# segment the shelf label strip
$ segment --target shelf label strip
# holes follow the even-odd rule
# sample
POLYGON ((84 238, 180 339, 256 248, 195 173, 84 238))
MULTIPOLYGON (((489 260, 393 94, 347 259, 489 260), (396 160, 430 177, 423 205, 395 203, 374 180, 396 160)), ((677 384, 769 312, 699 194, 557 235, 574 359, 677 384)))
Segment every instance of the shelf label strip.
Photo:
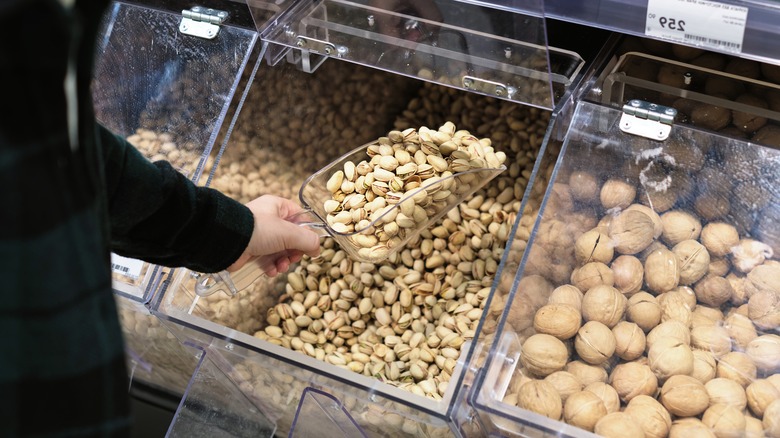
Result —
POLYGON ((734 53, 741 53, 749 8, 705 0, 648 0, 645 31, 646 36, 659 38, 698 47, 734 53))

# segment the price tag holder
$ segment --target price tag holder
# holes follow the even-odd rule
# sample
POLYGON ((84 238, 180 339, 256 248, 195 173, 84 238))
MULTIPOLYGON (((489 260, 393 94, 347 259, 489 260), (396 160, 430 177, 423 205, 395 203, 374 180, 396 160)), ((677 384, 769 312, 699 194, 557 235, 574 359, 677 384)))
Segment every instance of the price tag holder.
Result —
POLYGON ((668 40, 698 47, 741 54, 748 12, 748 8, 718 2, 703 0, 648 0, 645 35, 668 40))
POLYGON ((125 257, 112 253, 111 256, 111 264, 112 272, 131 278, 132 280, 136 280, 140 276, 144 262, 140 260, 125 257))

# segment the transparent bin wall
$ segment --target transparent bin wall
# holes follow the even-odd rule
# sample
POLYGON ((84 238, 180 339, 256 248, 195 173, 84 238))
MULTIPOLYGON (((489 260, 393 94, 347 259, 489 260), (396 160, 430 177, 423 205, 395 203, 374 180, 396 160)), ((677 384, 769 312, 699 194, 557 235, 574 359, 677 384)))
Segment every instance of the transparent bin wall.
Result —
POLYGON ((777 381, 780 368, 778 317, 780 265, 776 260, 779 238, 777 175, 779 151, 681 125, 673 127, 669 138, 663 143, 624 133, 619 129, 620 111, 581 101, 573 119, 516 278, 482 373, 478 377, 474 401, 484 422, 502 436, 590 435, 599 419, 618 409, 624 413, 613 416, 663 436, 682 418, 690 416, 718 433, 745 434, 745 428, 761 420, 763 412, 753 405, 726 412, 737 419, 734 428, 713 421, 722 413, 693 398, 680 400, 678 375, 692 376, 683 394, 708 394, 716 401, 728 396, 720 387, 732 388, 736 398, 777 381))
MULTIPOLYGON (((151 161, 166 160, 194 182, 213 165, 209 156, 238 84, 238 79, 245 66, 257 36, 256 32, 227 25, 221 26, 218 34, 211 40, 180 34, 181 14, 116 2, 106 13, 102 35, 98 43, 95 75, 93 83, 93 101, 98 120, 117 134, 124 136, 151 161)), ((151 283, 160 272, 159 268, 135 259, 126 258, 115 254, 112 259, 115 291, 140 299, 147 299, 152 292, 151 283)))
POLYGON ((769 64, 704 50, 651 40, 632 37, 626 37, 617 49, 614 64, 604 72, 598 83, 601 96, 592 96, 594 100, 619 108, 632 98, 674 107, 678 112, 674 123, 683 123, 721 135, 774 147, 780 146, 780 66, 769 64))
POLYGON ((186 347, 142 304, 129 298, 119 295, 115 295, 126 346, 127 365, 131 383, 137 381, 175 395, 179 396, 183 394, 195 370, 197 363, 196 355, 191 349, 186 347))
POLYGON ((254 405, 214 363, 207 352, 193 346, 188 346, 198 352, 197 367, 189 382, 166 436, 173 437, 247 437, 274 437, 275 428, 273 423, 256 409, 254 405))
MULTIPOLYGON (((448 86, 548 109, 554 108, 585 62, 577 53, 547 46, 545 21, 541 2, 534 0, 515 2, 510 6, 463 1, 398 2, 388 1, 351 1, 330 0, 316 3, 298 2, 273 25, 267 26, 266 14, 259 14, 258 27, 263 39, 301 51, 303 57, 332 57, 448 86)), ((270 2, 254 1, 250 4, 263 5, 270 2)))
MULTIPOLYGON (((186 325, 204 334, 203 342, 210 345, 209 336, 240 341, 242 355, 229 361, 234 368, 239 360, 264 363, 268 355, 283 356, 285 374, 292 376, 281 392, 286 403, 269 407, 290 423, 302 391, 314 380, 324 392, 342 392, 359 401, 358 406, 371 406, 370 394, 393 401, 396 410, 426 429, 438 430, 459 387, 461 371, 458 361, 466 360, 484 302, 488 296, 549 121, 549 113, 513 103, 412 80, 351 64, 330 60, 312 74, 304 73, 287 64, 261 69, 239 117, 238 123, 212 180, 212 186, 245 203, 264 192, 296 199, 299 186, 309 175, 354 146, 387 133, 390 129, 425 126, 438 127, 448 120, 482 137, 490 137, 496 150, 506 151, 508 170, 425 232, 423 238, 409 245, 407 254, 379 265, 354 263, 329 239, 322 240, 322 256, 291 268, 292 274, 260 280, 234 297, 219 294, 195 299, 193 273, 182 270, 175 272, 156 309, 177 325, 186 325), (434 369, 426 365, 423 387, 428 388, 430 396, 413 380, 404 347, 397 348, 407 361, 392 359, 361 368, 360 361, 371 357, 371 345, 364 346, 364 356, 354 354, 360 333, 376 332, 375 309, 355 318, 348 316, 363 298, 373 299, 395 319, 382 330, 383 338, 399 329, 403 345, 412 340, 405 333, 412 325, 423 333, 444 326, 426 349, 439 353, 444 336, 454 332, 444 345, 451 345, 434 369), (298 330, 326 338, 300 343, 284 333, 282 317, 289 320, 287 330, 293 333, 291 309, 312 299, 320 304, 323 314, 315 328, 298 330), (325 312, 342 312, 349 323, 339 328, 316 330, 325 312), (324 348, 339 332, 343 345, 324 348), (355 381, 349 389, 339 389, 341 381, 355 381), (445 321, 441 316, 448 312, 453 316, 445 321)), ((382 357, 398 356, 394 337, 382 357)), ((243 385, 256 391, 267 391, 250 378, 243 385)))

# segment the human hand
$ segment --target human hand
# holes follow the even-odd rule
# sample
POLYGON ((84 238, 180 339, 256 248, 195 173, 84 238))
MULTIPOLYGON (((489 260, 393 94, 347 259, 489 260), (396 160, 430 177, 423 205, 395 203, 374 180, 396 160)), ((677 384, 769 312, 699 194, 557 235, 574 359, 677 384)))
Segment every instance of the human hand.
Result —
POLYGON ((244 252, 227 270, 233 272, 241 268, 246 262, 255 257, 262 257, 260 265, 264 267, 266 275, 273 277, 288 270, 290 265, 299 262, 305 253, 315 258, 320 251, 319 235, 286 219, 302 211, 301 207, 288 199, 271 195, 264 195, 251 201, 245 205, 253 212, 255 222, 253 234, 244 252))

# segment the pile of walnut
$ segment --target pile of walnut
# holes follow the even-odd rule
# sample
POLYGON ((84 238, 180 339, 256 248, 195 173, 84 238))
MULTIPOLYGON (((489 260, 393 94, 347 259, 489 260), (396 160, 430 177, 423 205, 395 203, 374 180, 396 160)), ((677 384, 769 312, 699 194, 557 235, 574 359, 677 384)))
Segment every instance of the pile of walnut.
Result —
POLYGON ((475 190, 486 177, 480 171, 487 169, 500 169, 506 159, 505 152, 494 151, 490 138, 477 138, 466 130, 456 130, 455 124, 448 121, 436 130, 425 127, 394 130, 365 147, 367 158, 357 162, 347 160, 330 177, 325 185, 332 198, 323 202, 328 224, 336 233, 351 234, 346 239, 357 248, 357 255, 362 260, 384 260, 392 249, 400 247, 417 232, 426 226, 430 220, 456 204, 462 197, 475 190))
MULTIPOLYGON (((621 179, 609 178, 603 183, 590 171, 574 170, 566 183, 555 185, 551 201, 558 213, 547 215, 538 232, 541 248, 532 247, 525 276, 517 290, 526 289, 525 300, 510 311, 510 321, 523 336, 520 364, 503 401, 608 437, 755 436, 780 437, 780 290, 780 262, 772 260, 773 247, 742 234, 724 215, 703 222, 700 215, 706 208, 682 209, 675 201, 653 204, 647 192, 621 179), (569 232, 574 246, 563 241, 544 246, 569 232), (601 218, 585 215, 588 211, 603 211, 601 218)), ((709 190, 704 179, 688 178, 689 192, 709 190)), ((672 187, 664 195, 678 199, 672 187)))

